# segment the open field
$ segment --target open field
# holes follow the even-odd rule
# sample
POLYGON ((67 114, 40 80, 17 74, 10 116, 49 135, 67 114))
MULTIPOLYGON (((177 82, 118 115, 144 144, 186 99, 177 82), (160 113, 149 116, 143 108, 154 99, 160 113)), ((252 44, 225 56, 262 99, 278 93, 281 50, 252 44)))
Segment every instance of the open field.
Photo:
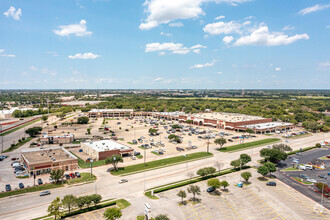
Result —
POLYGON ((161 97, 158 99, 177 99, 181 100, 179 99, 186 100, 196 100, 200 99, 207 100, 219 100, 236 101, 242 101, 249 100, 249 98, 224 98, 210 97, 206 98, 204 97, 198 98, 200 97, 187 97, 183 98, 177 97, 161 97))
POLYGON ((330 99, 330 97, 326 96, 293 96, 297 98, 308 99, 330 99))

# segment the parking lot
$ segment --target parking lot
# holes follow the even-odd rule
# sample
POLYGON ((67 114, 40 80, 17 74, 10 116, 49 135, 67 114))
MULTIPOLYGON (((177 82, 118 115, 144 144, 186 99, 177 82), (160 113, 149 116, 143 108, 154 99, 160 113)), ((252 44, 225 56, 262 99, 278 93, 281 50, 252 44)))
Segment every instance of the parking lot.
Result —
MULTIPOLYGON (((201 195, 196 197, 201 199, 201 202, 196 204, 189 202, 185 205, 180 205, 180 209, 188 220, 206 219, 329 219, 330 215, 329 210, 324 210, 320 215, 321 206, 306 197, 280 181, 276 180, 270 180, 276 182, 277 186, 273 187, 267 186, 265 182, 260 181, 256 178, 259 176, 253 168, 249 170, 252 172, 251 185, 240 188, 233 186, 239 182, 239 173, 232 174, 219 178, 221 181, 225 179, 230 183, 229 192, 221 192, 221 196, 212 195, 206 192, 207 185, 206 181, 197 184, 201 189, 201 195)), ((179 190, 186 190, 187 187, 180 188, 157 194, 161 199, 170 201, 177 204, 181 199, 176 195, 179 190)), ((191 198, 191 194, 187 193, 187 198, 191 198)))

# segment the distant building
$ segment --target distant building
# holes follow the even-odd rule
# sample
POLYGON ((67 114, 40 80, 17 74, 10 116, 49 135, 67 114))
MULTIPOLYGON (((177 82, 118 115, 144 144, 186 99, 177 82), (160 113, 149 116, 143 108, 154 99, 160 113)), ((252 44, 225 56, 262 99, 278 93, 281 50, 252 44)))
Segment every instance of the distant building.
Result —
POLYGON ((55 148, 41 149, 27 149, 21 150, 21 158, 26 168, 29 176, 35 175, 34 174, 38 175, 50 173, 54 169, 61 169, 65 171, 70 171, 74 170, 78 168, 78 158, 64 148, 55 148))
POLYGON ((101 117, 105 118, 116 117, 132 117, 133 115, 134 110, 132 109, 92 109, 92 110, 88 112, 88 117, 91 118, 96 118, 101 117))
POLYGON ((89 154, 90 158, 98 161, 99 160, 103 160, 110 156, 115 155, 123 155, 121 156, 128 155, 129 155, 135 150, 130 147, 124 145, 110 140, 99 140, 101 141, 87 142, 81 143, 81 147, 84 153, 89 154))
POLYGON ((14 111, 17 110, 21 111, 25 111, 29 110, 36 111, 39 109, 37 108, 24 108, 14 107, 8 110, 0 110, 0 118, 11 118, 14 111))
POLYGON ((64 134, 66 135, 56 136, 51 136, 45 135, 39 139, 42 144, 65 144, 72 143, 74 140, 74 134, 64 134))
POLYGON ((99 103, 102 101, 70 101, 68 102, 62 102, 61 105, 68 106, 78 106, 82 107, 86 106, 86 104, 94 105, 99 103))
POLYGON ((57 98, 64 102, 69 101, 71 101, 75 99, 75 96, 71 96, 65 97, 61 96, 63 97, 59 97, 57 98))

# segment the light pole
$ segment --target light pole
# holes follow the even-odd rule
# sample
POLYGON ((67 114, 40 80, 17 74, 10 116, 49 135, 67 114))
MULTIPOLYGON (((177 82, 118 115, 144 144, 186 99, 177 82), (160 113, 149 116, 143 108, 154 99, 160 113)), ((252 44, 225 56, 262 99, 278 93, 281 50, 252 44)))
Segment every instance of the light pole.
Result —
POLYGON ((1 150, 2 148, 1 152, 3 152, 3 139, 4 137, 2 133, 2 123, 0 126, 1 130, 0 134, 1 136, 2 147, 1 150))
POLYGON ((91 170, 90 177, 92 180, 92 167, 93 159, 91 159, 90 162, 90 166, 91 170))

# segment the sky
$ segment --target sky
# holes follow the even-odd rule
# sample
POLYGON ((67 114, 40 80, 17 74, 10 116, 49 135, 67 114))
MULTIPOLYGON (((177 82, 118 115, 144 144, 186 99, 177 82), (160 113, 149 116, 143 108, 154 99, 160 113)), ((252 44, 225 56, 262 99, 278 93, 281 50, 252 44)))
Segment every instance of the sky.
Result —
POLYGON ((330 89, 330 1, 316 0, 154 0, 0 0, 0 89, 330 89))

